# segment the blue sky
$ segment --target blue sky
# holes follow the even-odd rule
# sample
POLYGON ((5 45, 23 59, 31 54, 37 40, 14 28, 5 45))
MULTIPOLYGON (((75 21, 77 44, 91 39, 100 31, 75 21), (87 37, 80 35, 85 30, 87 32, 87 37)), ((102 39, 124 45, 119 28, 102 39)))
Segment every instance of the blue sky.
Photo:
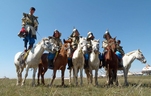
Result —
MULTIPOLYGON (((21 20, 23 12, 29 13, 29 8, 32 6, 36 8, 35 16, 38 16, 39 23, 39 27, 38 31, 39 35, 37 34, 38 39, 37 39, 35 44, 39 42, 43 38, 52 35, 54 30, 57 29, 62 33, 61 39, 67 39, 72 32, 73 27, 76 27, 79 31, 81 36, 86 37, 88 30, 94 33, 96 39, 100 39, 100 41, 103 41, 103 36, 104 32, 108 29, 113 37, 117 36, 117 39, 120 39, 122 43, 121 43, 126 53, 138 49, 140 49, 143 53, 147 60, 147 64, 151 63, 150 57, 151 51, 149 46, 151 39, 150 33, 151 29, 151 5, 150 7, 151 1, 149 0, 144 0, 146 1, 140 0, 42 0, 44 1, 38 0, 25 0, 27 1, 19 0, 0 0, 0 14, 1 12, 0 25, 1 32, 0 39, 1 46, 0 55, 0 78, 6 76, 12 78, 16 78, 16 72, 15 67, 13 62, 14 60, 14 56, 18 51, 22 51, 24 47, 23 48, 23 43, 22 39, 17 36, 17 35, 21 28, 21 20)), ((135 60, 132 65, 130 71, 134 72, 141 71, 144 66, 142 63, 137 60, 135 60)), ((49 70, 46 76, 48 77, 52 77, 52 72, 53 71, 49 70)), ((28 79, 32 77, 32 71, 29 71, 28 79)), ((59 71, 57 76, 60 77, 61 72, 59 71)), ((68 72, 66 69, 66 76, 68 76, 68 72)), ((101 52, 104 49, 100 49, 101 52)))

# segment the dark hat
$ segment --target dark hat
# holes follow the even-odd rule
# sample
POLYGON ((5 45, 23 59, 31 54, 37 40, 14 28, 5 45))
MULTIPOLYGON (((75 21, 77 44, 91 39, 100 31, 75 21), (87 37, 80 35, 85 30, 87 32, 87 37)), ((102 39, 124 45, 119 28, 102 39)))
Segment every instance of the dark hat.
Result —
POLYGON ((31 7, 30 10, 35 10, 33 11, 37 10, 33 7, 31 7))

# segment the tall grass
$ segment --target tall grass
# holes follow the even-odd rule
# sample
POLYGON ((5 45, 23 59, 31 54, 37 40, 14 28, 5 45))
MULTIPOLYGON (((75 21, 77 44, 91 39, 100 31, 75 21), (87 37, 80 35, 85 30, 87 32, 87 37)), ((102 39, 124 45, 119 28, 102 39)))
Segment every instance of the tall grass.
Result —
MULTIPOLYGON (((51 87, 40 85, 41 86, 32 87, 31 84, 32 81, 29 79, 26 80, 25 86, 16 86, 16 79, 0 79, 0 96, 151 96, 150 91, 151 93, 151 87, 150 76, 130 76, 132 77, 128 77, 129 85, 130 86, 124 86, 123 84, 124 82, 123 77, 119 77, 118 79, 119 79, 120 86, 108 86, 110 87, 105 86, 106 78, 99 78, 99 86, 94 86, 94 83, 88 85, 86 79, 84 79, 84 83, 81 87, 80 85, 76 86, 72 85, 68 85, 68 80, 65 80, 65 82, 66 86, 62 87, 61 84, 61 79, 56 79, 51 87)), ((46 79, 44 83, 48 84, 50 83, 50 79, 46 79)))

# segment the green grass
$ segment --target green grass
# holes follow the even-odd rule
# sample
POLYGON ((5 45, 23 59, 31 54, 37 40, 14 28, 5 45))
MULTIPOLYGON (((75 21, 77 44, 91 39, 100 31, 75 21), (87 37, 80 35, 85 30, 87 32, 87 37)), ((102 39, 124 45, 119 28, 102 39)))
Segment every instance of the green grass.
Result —
MULTIPOLYGON (((61 85, 61 79, 56 79, 51 87, 45 86, 39 85, 41 86, 32 87, 31 84, 32 81, 29 79, 26 80, 25 86, 16 86, 16 79, 0 79, 0 96, 151 96, 151 87, 150 76, 130 76, 129 78, 128 76, 129 86, 125 86, 123 85, 124 81, 123 77, 119 77, 119 82, 121 86, 111 86, 109 87, 105 86, 106 78, 99 78, 99 86, 94 86, 94 83, 88 85, 86 79, 84 79, 84 83, 81 87, 80 85, 76 86, 72 85, 68 85, 68 80, 65 80, 65 85, 67 85, 63 87, 59 86, 61 85)), ((50 83, 50 79, 46 79, 44 83, 48 84, 50 83)))

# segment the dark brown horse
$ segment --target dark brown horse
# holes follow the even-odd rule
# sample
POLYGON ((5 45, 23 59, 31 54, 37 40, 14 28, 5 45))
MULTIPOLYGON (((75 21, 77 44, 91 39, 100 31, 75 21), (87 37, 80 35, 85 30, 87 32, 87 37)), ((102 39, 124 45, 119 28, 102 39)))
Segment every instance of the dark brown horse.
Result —
POLYGON ((107 52, 104 54, 105 60, 106 73, 107 79, 107 84, 109 85, 113 83, 114 82, 115 82, 117 86, 118 84, 117 75, 118 63, 118 59, 115 53, 116 49, 116 38, 113 38, 109 35, 111 34, 106 34, 107 43, 108 43, 107 47, 106 48, 107 52))
MULTIPOLYGON (((62 75, 61 73, 62 81, 62 85, 64 85, 64 74, 67 62, 67 58, 71 55, 71 42, 73 41, 65 40, 64 39, 64 43, 61 48, 59 53, 56 58, 54 62, 53 75, 53 77, 51 83, 48 85, 52 85, 53 82, 56 76, 56 74, 57 70, 61 70, 62 75)), ((48 69, 48 62, 47 58, 48 60, 47 56, 48 58, 48 53, 44 53, 41 58, 41 61, 39 65, 38 76, 38 84, 40 84, 39 80, 40 74, 41 76, 41 80, 42 84, 46 85, 45 84, 44 79, 44 76, 46 72, 48 69)))

